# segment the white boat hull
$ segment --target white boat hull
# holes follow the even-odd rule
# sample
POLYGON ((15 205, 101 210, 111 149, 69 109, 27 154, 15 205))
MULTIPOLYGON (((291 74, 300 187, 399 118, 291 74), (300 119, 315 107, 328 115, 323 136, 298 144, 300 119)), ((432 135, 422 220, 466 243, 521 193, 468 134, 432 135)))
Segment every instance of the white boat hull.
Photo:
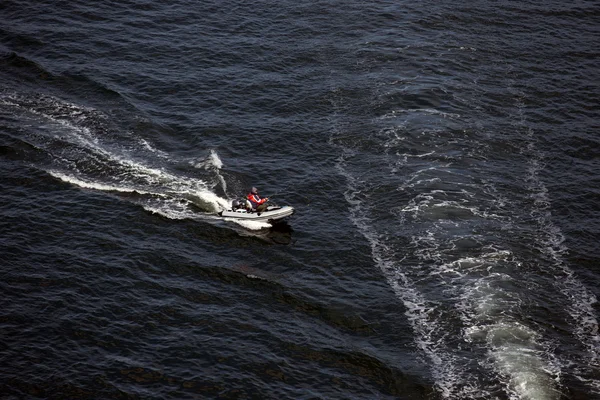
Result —
POLYGON ((290 206, 277 207, 275 206, 269 206, 263 213, 249 212, 245 209, 229 210, 224 210, 219 214, 224 218, 229 218, 246 220, 251 221, 257 221, 266 222, 280 220, 290 216, 295 212, 294 208, 290 206))

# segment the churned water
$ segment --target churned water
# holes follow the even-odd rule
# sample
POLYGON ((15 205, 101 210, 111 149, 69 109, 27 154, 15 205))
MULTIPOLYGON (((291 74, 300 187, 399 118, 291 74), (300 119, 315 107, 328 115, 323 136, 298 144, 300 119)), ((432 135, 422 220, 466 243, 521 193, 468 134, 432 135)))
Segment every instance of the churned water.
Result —
POLYGON ((0 264, 2 269, 0 398, 256 399, 600 399, 599 269, 600 127, 600 8, 596 2, 320 1, 141 1, 109 2, 4 0, 0 5, 0 264), (283 224, 235 223, 216 214, 254 185, 278 204, 296 207, 296 214, 283 224))

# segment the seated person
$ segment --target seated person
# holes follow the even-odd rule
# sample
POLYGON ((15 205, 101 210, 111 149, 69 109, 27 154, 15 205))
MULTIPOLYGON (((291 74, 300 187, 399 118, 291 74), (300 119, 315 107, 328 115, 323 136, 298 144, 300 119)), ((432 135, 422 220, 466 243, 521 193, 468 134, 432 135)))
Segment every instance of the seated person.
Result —
POLYGON ((258 194, 258 190, 256 187, 252 187, 251 191, 247 196, 248 201, 252 204, 252 209, 256 211, 260 216, 260 213, 264 211, 267 207, 268 198, 261 198, 258 194))

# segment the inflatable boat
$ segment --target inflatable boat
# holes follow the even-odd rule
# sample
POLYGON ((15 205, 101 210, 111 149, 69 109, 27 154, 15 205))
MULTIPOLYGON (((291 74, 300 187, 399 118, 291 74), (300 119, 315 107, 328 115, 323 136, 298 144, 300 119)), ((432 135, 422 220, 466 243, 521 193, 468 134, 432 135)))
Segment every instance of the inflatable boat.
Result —
POLYGON ((241 219, 251 221, 257 221, 266 222, 277 221, 291 216, 295 211, 293 207, 289 206, 268 205, 264 211, 258 212, 246 207, 236 207, 235 205, 230 209, 224 210, 219 213, 220 217, 226 218, 241 219))

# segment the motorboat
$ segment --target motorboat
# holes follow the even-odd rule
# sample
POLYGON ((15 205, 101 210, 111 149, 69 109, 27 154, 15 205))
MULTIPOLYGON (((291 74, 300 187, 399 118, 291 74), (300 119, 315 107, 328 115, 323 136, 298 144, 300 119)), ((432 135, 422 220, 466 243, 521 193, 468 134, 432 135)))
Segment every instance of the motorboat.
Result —
POLYGON ((294 208, 290 206, 286 206, 268 205, 264 211, 258 212, 250 207, 248 202, 241 202, 234 200, 231 208, 219 212, 219 215, 224 218, 228 218, 239 219, 249 221, 253 221, 268 222, 281 220, 290 216, 295 212, 294 208))

